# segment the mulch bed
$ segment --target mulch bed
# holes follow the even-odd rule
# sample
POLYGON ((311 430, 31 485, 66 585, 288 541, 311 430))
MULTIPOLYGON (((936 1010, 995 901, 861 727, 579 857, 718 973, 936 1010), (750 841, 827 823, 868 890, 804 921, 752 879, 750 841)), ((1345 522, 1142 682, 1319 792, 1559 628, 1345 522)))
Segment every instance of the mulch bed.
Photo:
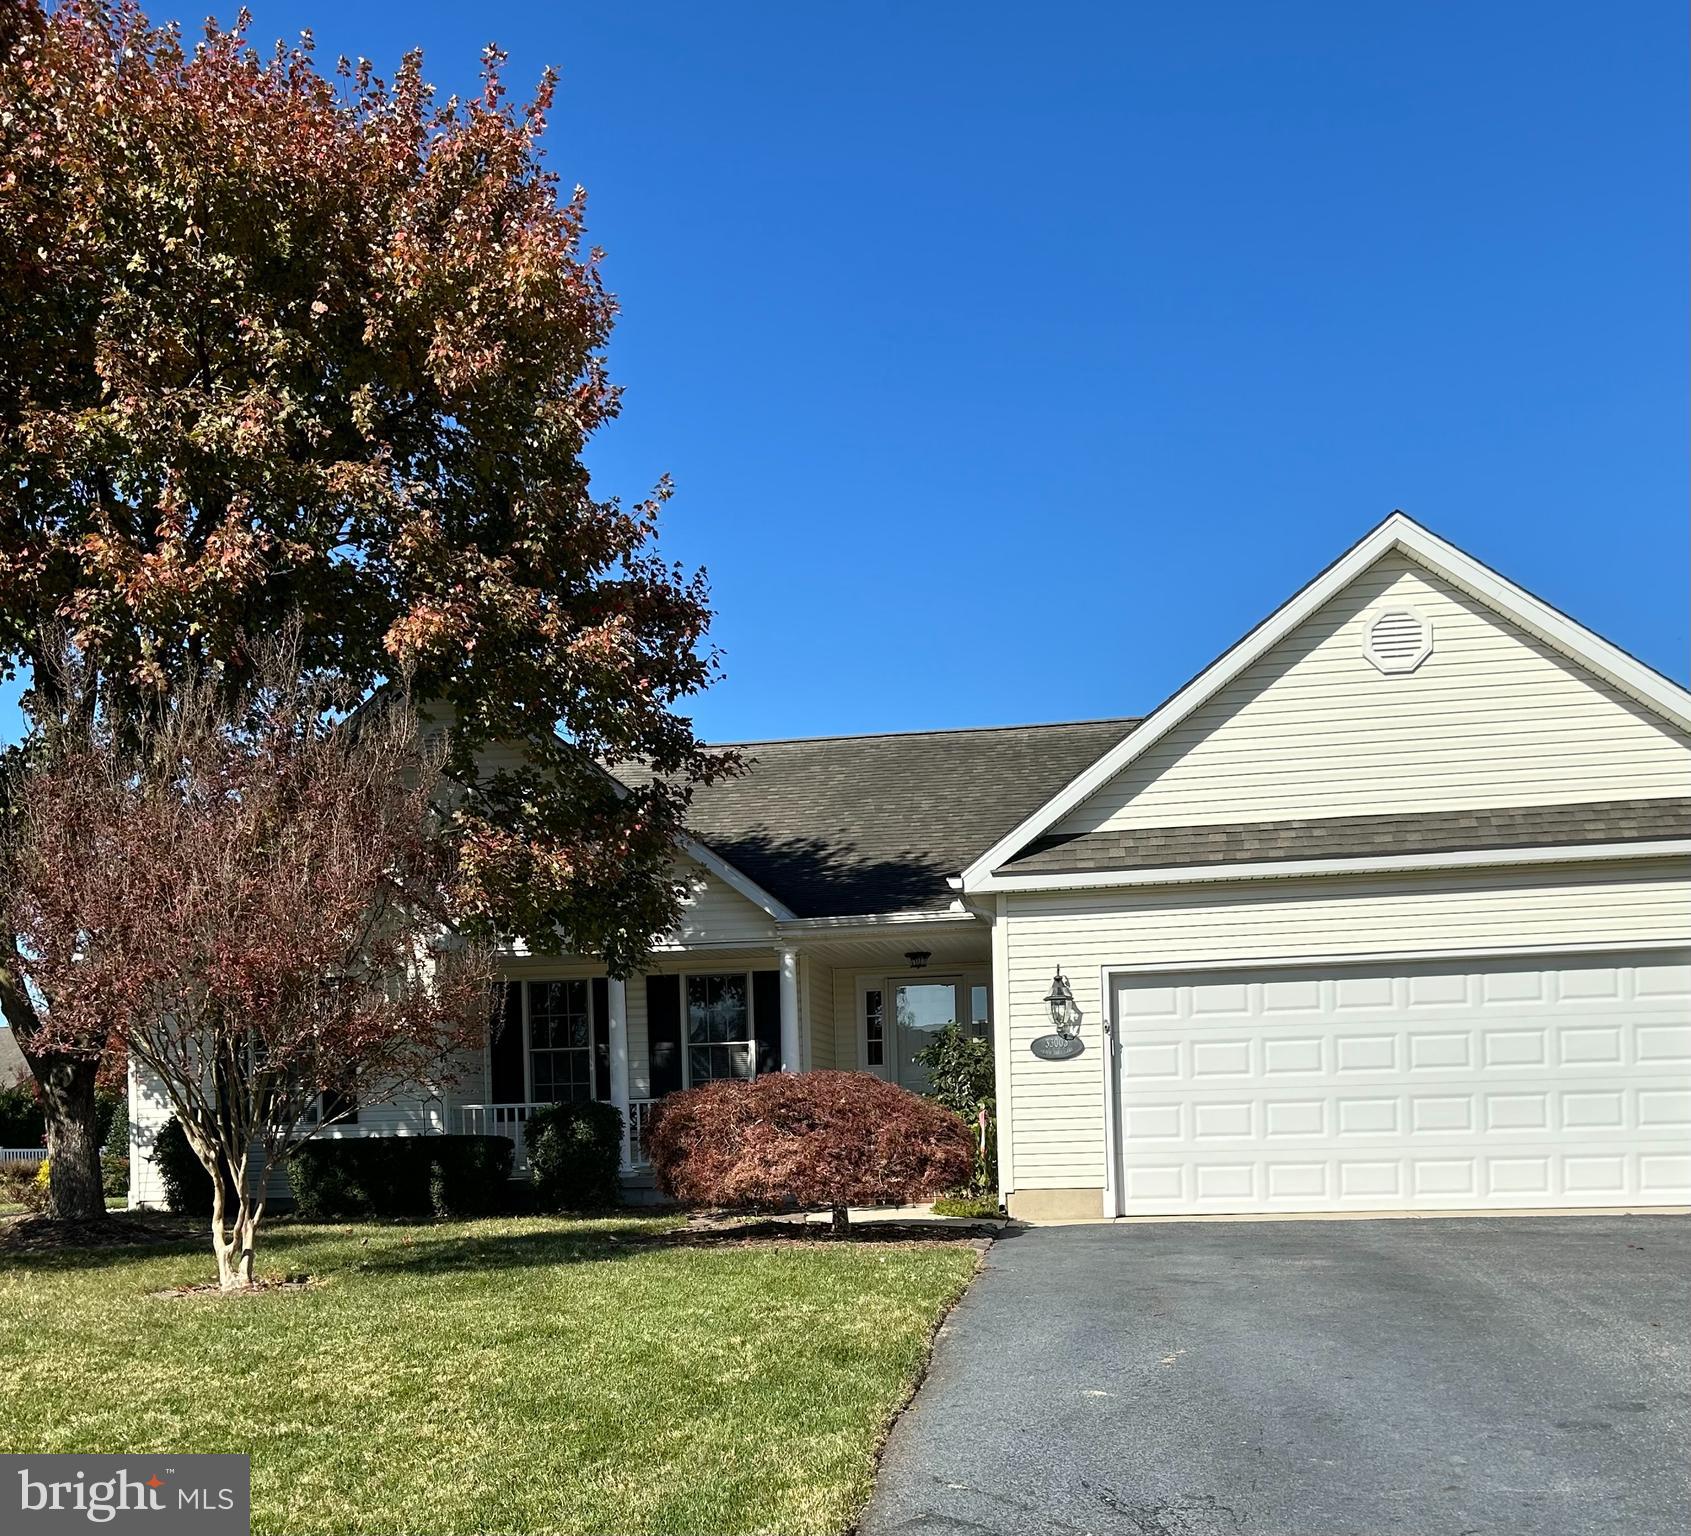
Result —
POLYGON ((165 1288, 148 1294, 156 1299, 235 1298, 271 1294, 300 1292, 320 1286, 323 1282, 305 1274, 292 1274, 285 1276, 258 1277, 251 1286, 226 1292, 214 1281, 165 1288))
POLYGON ((44 1215, 32 1214, 0 1221, 0 1253, 48 1253, 66 1250, 179 1243, 203 1238, 209 1243, 205 1221, 158 1212, 112 1212, 101 1218, 60 1222, 44 1215))

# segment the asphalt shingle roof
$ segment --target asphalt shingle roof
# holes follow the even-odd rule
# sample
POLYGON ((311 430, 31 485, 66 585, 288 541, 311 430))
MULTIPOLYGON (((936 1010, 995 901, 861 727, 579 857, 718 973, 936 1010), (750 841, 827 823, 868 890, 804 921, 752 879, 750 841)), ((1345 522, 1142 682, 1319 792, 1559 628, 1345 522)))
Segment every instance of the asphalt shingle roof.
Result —
POLYGON ((1691 798, 1643 798, 1525 807, 1148 828, 1046 836, 1035 840, 1003 866, 1005 873, 1073 873, 1315 858, 1335 858, 1638 841, 1691 836, 1691 798))
MULTIPOLYGON (((741 777, 698 789, 688 818, 691 834, 800 916, 844 916, 946 908, 954 897, 946 882, 1124 737, 1139 722, 1126 718, 1070 723, 726 744, 740 748, 752 766, 741 777)), ((615 771, 629 783, 638 782, 639 769, 621 766, 615 771)))

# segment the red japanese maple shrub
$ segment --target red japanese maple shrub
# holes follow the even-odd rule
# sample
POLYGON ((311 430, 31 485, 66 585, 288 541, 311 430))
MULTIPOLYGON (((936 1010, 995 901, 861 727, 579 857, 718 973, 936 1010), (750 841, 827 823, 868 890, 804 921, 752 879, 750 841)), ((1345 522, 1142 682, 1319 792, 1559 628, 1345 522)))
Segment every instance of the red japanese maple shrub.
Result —
POLYGON ((845 1229, 849 1205, 907 1203, 932 1198, 967 1181, 972 1166, 973 1144, 969 1128, 955 1113, 912 1092, 864 1073, 820 1071, 801 1074, 774 1073, 749 1082, 719 1081, 663 1100, 646 1143, 659 1187, 684 1204, 769 1211, 790 1206, 830 1209, 836 1233, 845 1229))

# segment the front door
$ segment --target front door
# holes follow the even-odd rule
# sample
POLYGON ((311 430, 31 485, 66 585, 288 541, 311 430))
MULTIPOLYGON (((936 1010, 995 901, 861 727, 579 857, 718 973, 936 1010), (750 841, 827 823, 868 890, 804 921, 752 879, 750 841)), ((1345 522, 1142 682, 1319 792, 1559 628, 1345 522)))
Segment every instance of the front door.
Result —
POLYGON ((926 1094, 931 1087, 928 1069, 916 1058, 931 1044, 938 1030, 958 1019, 958 1000, 961 984, 957 979, 928 979, 891 981, 892 1013, 896 1077, 899 1084, 917 1093, 926 1094))

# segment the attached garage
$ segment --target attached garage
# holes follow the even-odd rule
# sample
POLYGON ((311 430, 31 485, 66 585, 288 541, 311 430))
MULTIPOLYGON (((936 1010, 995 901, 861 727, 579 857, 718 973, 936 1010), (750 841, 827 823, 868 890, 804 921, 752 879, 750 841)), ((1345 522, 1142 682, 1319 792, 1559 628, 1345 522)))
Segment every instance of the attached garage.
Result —
POLYGON ((1126 1215, 1659 1205, 1691 1202, 1691 951, 1668 950, 1641 954, 1554 955, 1419 964, 1295 967, 1116 976, 1112 981, 1118 1048, 1119 1211, 1126 1215))
POLYGON ((993 916, 1000 1182, 1011 1213, 1033 1219, 1160 1215, 1645 1207, 1691 1205, 1691 694, 1412 522, 1394 514, 962 872, 960 896, 993 916), (1070 984, 1079 1024, 1047 1002, 1070 984))

